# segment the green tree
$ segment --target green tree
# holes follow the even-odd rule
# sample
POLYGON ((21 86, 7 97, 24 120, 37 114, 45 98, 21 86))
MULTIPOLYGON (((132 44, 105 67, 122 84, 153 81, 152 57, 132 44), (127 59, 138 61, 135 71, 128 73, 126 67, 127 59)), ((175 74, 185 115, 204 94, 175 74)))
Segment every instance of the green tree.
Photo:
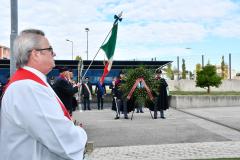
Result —
POLYGON ((222 56, 221 65, 221 75, 222 79, 227 79, 228 77, 228 65, 226 65, 224 60, 224 56, 222 56))
POLYGON ((182 79, 186 79, 186 68, 185 61, 186 60, 182 59, 182 79))
POLYGON ((79 60, 78 61, 82 59, 79 55, 75 57, 75 60, 79 60))
POLYGON ((216 67, 213 65, 212 65, 209 64, 204 67, 203 68, 201 71, 197 72, 196 86, 199 87, 203 88, 207 87, 207 93, 210 93, 210 87, 219 87, 220 84, 221 86, 222 81, 221 77, 217 75, 216 71, 216 67))
POLYGON ((200 71, 202 68, 201 64, 197 63, 199 64, 196 64, 196 73, 200 71))
POLYGON ((190 71, 189 70, 190 79, 193 79, 193 73, 190 71))
POLYGON ((170 62, 167 66, 166 73, 167 77, 172 80, 174 79, 174 74, 172 69, 172 65, 170 62))
POLYGON ((221 65, 221 76, 223 80, 224 78, 225 67, 224 56, 222 56, 221 65))
POLYGON ((224 69, 225 67, 224 71, 225 69, 224 75, 224 79, 227 79, 228 77, 229 71, 228 73, 229 70, 228 65, 225 65, 224 69))

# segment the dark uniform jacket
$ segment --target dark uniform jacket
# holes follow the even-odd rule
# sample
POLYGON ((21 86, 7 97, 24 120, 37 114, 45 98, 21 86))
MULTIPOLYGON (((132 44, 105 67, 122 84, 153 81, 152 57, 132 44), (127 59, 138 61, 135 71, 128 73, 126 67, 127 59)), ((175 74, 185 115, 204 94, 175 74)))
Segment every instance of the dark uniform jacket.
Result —
POLYGON ((71 83, 65 79, 61 77, 58 77, 55 82, 53 86, 53 88, 55 92, 63 103, 68 110, 72 110, 72 99, 74 94, 78 92, 78 87, 73 87, 71 83))
MULTIPOLYGON (((115 84, 115 89, 114 87, 112 91, 114 95, 114 96, 118 98, 117 99, 121 101, 123 103, 120 103, 121 107, 120 105, 120 111, 123 111, 123 107, 125 107, 122 105, 126 105, 127 109, 127 111, 128 113, 132 111, 134 108, 134 99, 131 98, 130 100, 127 100, 126 96, 124 94, 123 90, 121 88, 121 84, 124 84, 125 82, 124 80, 118 79, 115 84)), ((112 110, 116 110, 116 108, 113 104, 112 109, 112 110)))
MULTIPOLYGON (((83 95, 85 97, 90 97, 88 90, 85 85, 86 85, 86 83, 84 84, 82 84, 82 91, 81 95, 83 95)), ((92 94, 92 86, 90 82, 88 82, 87 81, 87 85, 90 91, 90 94, 92 94)))
POLYGON ((98 82, 95 89, 95 93, 97 94, 97 97, 102 97, 105 93, 106 95, 106 88, 104 82, 102 85, 98 82))
POLYGON ((158 108, 158 110, 165 110, 169 108, 168 97, 167 93, 167 89, 168 85, 164 78, 161 78, 157 81, 159 81, 159 85, 157 98, 156 101, 158 108))

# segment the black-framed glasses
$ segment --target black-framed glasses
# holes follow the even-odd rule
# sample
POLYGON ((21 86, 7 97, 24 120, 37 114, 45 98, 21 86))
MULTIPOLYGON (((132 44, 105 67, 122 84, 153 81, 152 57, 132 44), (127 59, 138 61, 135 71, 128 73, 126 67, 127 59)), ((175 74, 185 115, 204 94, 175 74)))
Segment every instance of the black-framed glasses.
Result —
POLYGON ((37 51, 41 51, 48 50, 50 53, 51 51, 51 53, 54 57, 55 54, 52 47, 51 46, 47 48, 38 49, 34 49, 37 51))

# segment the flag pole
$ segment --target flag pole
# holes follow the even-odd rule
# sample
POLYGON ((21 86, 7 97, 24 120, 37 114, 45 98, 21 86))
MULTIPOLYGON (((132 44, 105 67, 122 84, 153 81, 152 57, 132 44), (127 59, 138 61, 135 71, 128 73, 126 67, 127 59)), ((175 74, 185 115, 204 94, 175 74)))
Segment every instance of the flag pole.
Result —
MULTIPOLYGON (((121 15, 122 17, 122 12, 120 12, 120 14, 114 16, 114 18, 115 20, 111 29, 109 32, 101 45, 102 46, 103 45, 110 34, 114 26, 114 25, 118 23, 118 21, 121 21, 122 20, 121 15)), ((83 76, 82 75, 82 79, 83 79, 88 71, 92 64, 99 52, 101 48, 100 46, 99 48, 93 59, 86 70, 83 76)))
MULTIPOLYGON (((78 82, 81 84, 82 82, 81 78, 82 74, 83 66, 84 68, 83 61, 81 58, 78 63, 78 82)), ((79 109, 81 113, 82 112, 81 99, 82 85, 81 86, 80 84, 78 91, 78 111, 79 109)))

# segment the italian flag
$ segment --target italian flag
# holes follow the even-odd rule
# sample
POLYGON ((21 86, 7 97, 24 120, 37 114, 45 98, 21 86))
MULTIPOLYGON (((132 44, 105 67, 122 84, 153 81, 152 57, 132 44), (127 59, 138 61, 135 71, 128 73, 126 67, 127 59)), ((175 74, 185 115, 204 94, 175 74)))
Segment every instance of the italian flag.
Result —
POLYGON ((112 66, 113 61, 113 57, 115 49, 117 37, 118 23, 114 24, 112 29, 111 31, 111 35, 109 37, 108 41, 100 47, 105 53, 108 59, 108 60, 104 68, 104 71, 102 76, 101 77, 101 82, 104 82, 104 80, 107 75, 110 71, 112 66))

